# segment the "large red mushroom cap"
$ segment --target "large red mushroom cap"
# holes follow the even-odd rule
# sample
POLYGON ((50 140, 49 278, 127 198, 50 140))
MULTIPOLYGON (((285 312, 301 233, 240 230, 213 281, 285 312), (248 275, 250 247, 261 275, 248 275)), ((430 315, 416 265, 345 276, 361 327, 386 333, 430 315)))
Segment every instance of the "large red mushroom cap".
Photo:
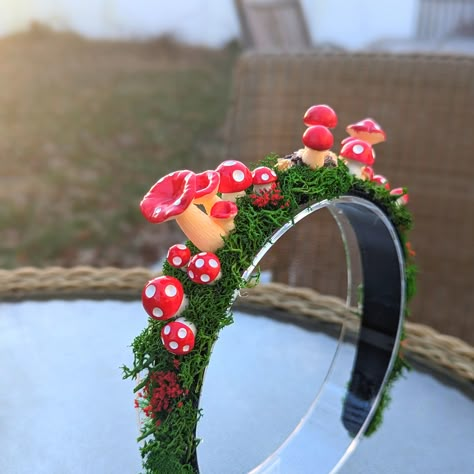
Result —
POLYGON ((395 196, 399 196, 396 202, 399 205, 405 205, 408 203, 409 199, 409 195, 405 192, 404 188, 395 188, 390 191, 391 195, 395 196))
POLYGON ((164 346, 168 351, 176 355, 185 355, 192 351, 194 347, 197 330, 194 324, 184 318, 179 318, 174 321, 167 324, 161 329, 161 339, 164 346))
POLYGON ((380 125, 371 118, 366 118, 354 124, 351 124, 347 126, 346 130, 349 135, 366 141, 367 142, 372 145, 382 142, 386 140, 386 135, 380 125))
POLYGON ((373 182, 381 186, 384 186, 386 190, 390 190, 390 185, 386 177, 382 175, 378 174, 375 174, 372 179, 372 183, 373 182))
POLYGON ((356 161, 364 165, 368 166, 372 166, 375 160, 375 156, 371 145, 363 140, 358 139, 354 139, 347 142, 342 148, 340 154, 341 157, 347 160, 351 160, 356 161))
POLYGON ((332 108, 324 104, 320 104, 311 106, 306 112, 303 118, 303 121, 306 126, 322 125, 328 128, 335 128, 337 125, 337 116, 335 112, 332 108))
POLYGON ((161 223, 180 215, 189 207, 195 197, 196 185, 196 176, 192 171, 186 170, 181 170, 169 174, 159 180, 144 197, 140 204, 140 208, 142 213, 147 220, 153 223, 161 223))
POLYGON ((219 279, 221 274, 221 266, 219 258, 215 254, 208 252, 202 252, 192 257, 187 269, 188 276, 194 283, 201 284, 210 284, 219 279))
POLYGON ((308 148, 319 151, 323 151, 328 150, 332 147, 334 140, 332 134, 327 127, 320 125, 314 125, 307 128, 302 137, 303 144, 308 148))
POLYGON ((242 162, 234 160, 226 160, 219 165, 216 169, 220 176, 219 192, 228 195, 227 199, 232 200, 249 187, 252 185, 252 175, 249 169, 242 162))
POLYGON ((174 317, 182 312, 187 307, 187 300, 181 282, 176 278, 169 276, 160 276, 148 282, 145 286, 142 292, 142 303, 146 311, 152 319, 162 320, 166 320, 174 317))
POLYGON ((277 182, 277 176, 275 171, 265 166, 261 166, 254 169, 252 173, 253 179, 253 187, 256 193, 260 193, 270 189, 273 183, 277 182))

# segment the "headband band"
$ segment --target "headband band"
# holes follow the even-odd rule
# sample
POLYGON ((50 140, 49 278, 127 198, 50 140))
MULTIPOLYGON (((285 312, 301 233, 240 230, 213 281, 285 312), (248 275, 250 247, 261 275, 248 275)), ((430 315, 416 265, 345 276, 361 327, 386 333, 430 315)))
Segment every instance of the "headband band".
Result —
MULTIPOLYGON (((185 170, 172 173, 159 180, 140 203, 142 212, 153 224, 175 219, 190 240, 186 244, 171 246, 163 270, 164 276, 152 280, 146 284, 142 294, 143 305, 150 318, 148 327, 135 340, 133 346, 135 358, 133 367, 124 369, 124 377, 143 377, 136 387, 136 405, 142 416, 140 441, 144 441, 141 451, 146 472, 198 472, 196 426, 200 416, 199 399, 204 373, 220 329, 232 322, 230 308, 239 290, 247 285, 259 260, 283 234, 304 217, 327 206, 338 223, 345 240, 343 219, 349 223, 357 240, 363 273, 361 325, 352 373, 345 396, 332 402, 340 407, 337 423, 344 427, 349 436, 335 451, 337 455, 327 461, 328 470, 340 464, 362 433, 372 433, 381 422, 381 398, 387 398, 386 388, 400 373, 405 364, 399 356, 398 347, 405 308, 405 299, 413 294, 414 268, 406 238, 412 219, 405 207, 407 194, 403 188, 389 191, 387 183, 376 179, 371 167, 360 165, 361 155, 373 165, 372 145, 361 139, 346 140, 338 157, 318 144, 319 133, 328 149, 330 132, 324 127, 310 125, 302 138, 306 148, 284 158, 271 155, 260 162, 253 172, 237 160, 227 160, 215 170, 198 174, 185 170)), ((285 456, 278 450, 273 454, 288 463, 284 472, 289 472, 299 458, 298 449, 291 455, 290 442, 284 444, 285 456)), ((321 422, 325 416, 315 403, 306 416, 321 422)), ((323 388, 317 398, 330 397, 330 391, 323 388)), ((321 423, 329 438, 330 427, 321 423)), ((261 467, 270 466, 272 456, 261 467)), ((350 251, 346 247, 350 269, 350 251)))

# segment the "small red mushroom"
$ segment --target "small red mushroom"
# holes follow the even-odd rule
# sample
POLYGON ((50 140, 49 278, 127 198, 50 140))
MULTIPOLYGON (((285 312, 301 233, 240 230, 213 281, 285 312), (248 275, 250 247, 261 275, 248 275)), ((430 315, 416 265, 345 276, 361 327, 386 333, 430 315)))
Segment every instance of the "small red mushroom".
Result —
POLYGON ((221 227, 214 223, 210 217, 193 204, 196 191, 196 176, 192 171, 180 170, 169 174, 159 180, 144 197, 140 204, 141 213, 152 223, 160 223, 174 219, 188 238, 202 251, 215 251, 223 246, 224 242, 222 238, 224 234, 221 227))
POLYGON ((305 146, 302 156, 302 161, 313 169, 324 166, 326 158, 331 158, 337 164, 337 159, 333 153, 329 151, 332 146, 334 141, 333 136, 329 129, 321 125, 314 125, 307 128, 302 137, 302 141, 305 146))
POLYGON ((382 142, 386 140, 386 134, 377 122, 370 118, 366 118, 354 124, 348 125, 346 129, 347 133, 351 136, 363 140, 372 145, 382 142))
POLYGON ((209 284, 218 280, 221 275, 221 266, 219 258, 215 254, 208 252, 202 252, 194 256, 193 256, 189 263, 187 270, 188 277, 195 283, 200 284, 209 284))
POLYGON ((373 182, 381 186, 384 186, 386 190, 390 190, 390 185, 386 177, 382 175, 378 174, 377 174, 373 176, 372 181, 373 182))
POLYGON ((275 171, 265 166, 261 166, 254 169, 252 173, 253 179, 253 188, 256 193, 262 193, 271 189, 273 183, 277 182, 277 176, 275 171))
POLYGON ((177 355, 185 355, 192 351, 194 347, 197 330, 194 324, 184 318, 179 318, 174 321, 167 324, 161 329, 161 339, 164 346, 170 353, 177 355))
POLYGON ((174 317, 180 314, 187 307, 187 299, 180 281, 174 277, 168 276, 161 276, 149 281, 145 286, 142 292, 142 303, 148 315, 154 319, 161 320, 166 320, 174 317))
POLYGON ((196 191, 194 201, 195 204, 202 204, 208 214, 213 205, 221 199, 217 195, 220 182, 220 175, 215 171, 209 170, 198 174, 196 174, 196 191))
POLYGON ((245 195, 245 190, 251 186, 252 182, 252 174, 248 168, 244 164, 239 161, 233 160, 226 160, 219 165, 216 169, 220 176, 219 192, 222 193, 222 199, 235 202, 238 197, 245 195))
POLYGON ((365 180, 372 181, 374 174, 373 168, 370 166, 363 166, 361 170, 361 179, 365 180))
POLYGON ((185 267, 188 263, 191 257, 191 252, 189 248, 182 244, 177 244, 170 247, 167 254, 167 260, 170 265, 176 268, 181 268, 185 267))
POLYGON ((314 105, 309 108, 304 115, 303 121, 306 126, 322 125, 328 128, 335 128, 337 125, 337 116, 335 112, 332 108, 327 105, 323 104, 314 105))
POLYGON ((225 230, 226 234, 230 233, 235 228, 234 219, 238 212, 238 207, 234 202, 228 201, 219 201, 214 204, 210 212, 211 218, 220 226, 225 230))
POLYGON ((399 196, 397 200, 396 198, 396 203, 399 205, 405 205, 408 203, 409 199, 409 195, 405 192, 403 188, 395 188, 390 191, 391 195, 395 196, 399 196))
POLYGON ((350 172, 358 178, 362 178, 363 168, 368 166, 372 166, 375 160, 375 156, 371 144, 359 139, 355 139, 347 142, 341 149, 340 156, 346 163, 350 172))

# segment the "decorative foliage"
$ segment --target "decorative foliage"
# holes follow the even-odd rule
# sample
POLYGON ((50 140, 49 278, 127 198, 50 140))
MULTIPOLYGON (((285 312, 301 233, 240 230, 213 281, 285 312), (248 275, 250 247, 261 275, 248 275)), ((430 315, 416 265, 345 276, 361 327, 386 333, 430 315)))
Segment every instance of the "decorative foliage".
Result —
MULTIPOLYGON (((185 303, 171 310, 182 316, 171 322, 154 314, 154 308, 160 306, 148 282, 144 290, 144 306, 151 317, 148 325, 133 343, 134 361, 132 368, 124 367, 124 377, 143 380, 134 388, 138 396, 136 404, 144 413, 146 421, 142 424, 140 440, 145 440, 141 450, 146 473, 192 473, 197 471, 195 430, 201 414, 198 405, 204 372, 220 330, 233 322, 230 310, 236 291, 246 285, 241 276, 251 263, 255 255, 277 229, 290 220, 302 208, 315 201, 334 198, 347 194, 364 197, 382 208, 397 229, 406 255, 406 286, 408 299, 414 294, 416 269, 412 261, 413 253, 406 237, 413 222, 406 206, 398 204, 399 195, 391 195, 383 182, 367 180, 350 171, 343 156, 338 157, 326 148, 331 141, 329 126, 335 126, 337 118, 327 106, 315 106, 304 120, 310 128, 317 127, 326 142, 312 150, 306 145, 306 158, 301 150, 283 158, 271 154, 255 165, 253 179, 268 167, 272 178, 268 186, 251 188, 252 174, 240 161, 227 160, 216 169, 195 175, 191 170, 172 173, 154 185, 142 203, 142 212, 153 222, 174 217, 190 239, 186 244, 191 258, 185 272, 171 255, 163 267, 164 276, 180 282, 185 303), (194 218, 199 225, 191 225, 194 218)), ((383 410, 389 400, 388 389, 407 365, 398 357, 378 410, 366 434, 374 432, 380 424, 383 410)), ((373 121, 364 132, 375 143, 386 136, 373 121)), ((358 144, 370 152, 371 144, 362 141, 360 135, 342 146, 353 148, 358 144)), ((347 131, 358 133, 359 123, 347 131)))

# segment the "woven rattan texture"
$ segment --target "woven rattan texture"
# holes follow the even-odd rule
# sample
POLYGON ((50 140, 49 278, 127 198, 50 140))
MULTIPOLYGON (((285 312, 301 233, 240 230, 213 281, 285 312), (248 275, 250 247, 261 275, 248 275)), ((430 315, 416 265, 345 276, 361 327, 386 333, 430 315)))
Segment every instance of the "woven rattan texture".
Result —
MULTIPOLYGON (((146 268, 119 269, 107 268, 76 267, 71 269, 57 268, 38 269, 34 268, 22 268, 10 271, 0 270, 0 300, 14 300, 64 298, 138 299, 145 282, 157 275, 146 268)), ((268 310, 281 310, 293 315, 316 319, 321 322, 340 325, 344 324, 348 330, 357 331, 358 319, 345 305, 341 299, 324 295, 309 289, 292 287, 282 284, 265 284, 246 290, 236 303, 264 308, 268 310)), ((474 348, 457 338, 443 335, 432 329, 423 325, 406 322, 407 338, 404 342, 404 349, 408 357, 417 359, 424 363, 447 371, 469 381, 474 381, 474 348)))
MULTIPOLYGON (((474 58, 427 56, 333 53, 329 54, 269 55, 250 53, 242 57, 237 66, 234 81, 234 99, 229 128, 229 155, 250 164, 272 150, 282 155, 301 147, 302 115, 309 104, 328 103, 337 111, 340 125, 335 132, 336 145, 344 136, 344 126, 367 116, 376 118, 388 133, 387 143, 376 145, 376 171, 387 176, 393 186, 408 186, 410 195, 410 207, 416 223, 412 238, 420 270, 418 294, 411 305, 413 320, 474 343, 474 292, 472 288, 474 280, 474 134, 471 127, 474 122, 474 58)), ((345 279, 334 270, 342 268, 341 251, 328 252, 318 260, 313 282, 319 291, 341 294, 345 291, 345 279)), ((293 256, 316 242, 326 248, 328 243, 339 240, 338 229, 321 232, 322 225, 307 234, 306 244, 293 247, 293 256)), ((307 264, 291 285, 304 286, 314 268, 307 264)))

